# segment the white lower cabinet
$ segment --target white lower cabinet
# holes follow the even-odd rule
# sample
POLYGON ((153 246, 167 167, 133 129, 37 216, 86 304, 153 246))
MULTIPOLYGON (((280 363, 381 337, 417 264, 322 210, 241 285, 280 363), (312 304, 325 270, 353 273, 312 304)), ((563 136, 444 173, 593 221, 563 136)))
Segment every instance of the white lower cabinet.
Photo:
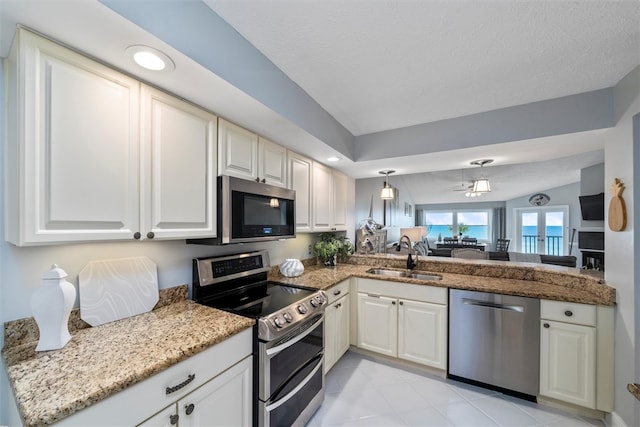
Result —
POLYGON ((159 426, 250 426, 252 422, 252 328, 237 334, 158 373, 139 383, 133 385, 63 419, 55 425, 66 426, 103 426, 126 425, 159 426))
POLYGON ((325 339, 325 351, 324 372, 327 373, 350 347, 350 301, 349 286, 350 280, 346 280, 327 291, 328 297, 328 304, 325 313, 324 333, 325 339))
POLYGON ((358 333, 357 344, 359 348, 402 359, 439 369, 446 370, 447 364, 447 289, 428 286, 406 284, 367 279, 358 279, 358 301, 357 305, 358 319, 358 333))
POLYGON ((398 357, 403 359, 441 369, 446 369, 446 350, 445 346, 446 340, 442 337, 443 331, 446 336, 447 307, 442 305, 408 300, 399 300, 398 347, 398 357))
POLYGON ((358 347, 393 357, 397 357, 397 303, 396 299, 378 295, 358 293, 358 347))
POLYGON ((601 306, 557 301, 541 300, 540 387, 540 396, 600 411, 609 412, 613 411, 614 381, 614 359, 613 355, 614 341, 614 306, 601 306))
POLYGON ((541 333, 541 361, 540 394, 585 407, 595 409, 595 328, 593 327, 557 322, 543 319, 541 333))
POLYGON ((142 423, 140 426, 177 426, 181 427, 202 426, 249 426, 251 422, 251 381, 252 361, 251 356, 247 358, 178 401, 142 423))

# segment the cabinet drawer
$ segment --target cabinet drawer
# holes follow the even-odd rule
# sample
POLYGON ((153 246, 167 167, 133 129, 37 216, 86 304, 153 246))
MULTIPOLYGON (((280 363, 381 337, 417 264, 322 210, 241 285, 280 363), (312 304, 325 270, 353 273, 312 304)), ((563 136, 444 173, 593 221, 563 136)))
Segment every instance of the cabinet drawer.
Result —
POLYGON ((334 302, 338 299, 349 293, 350 289, 349 287, 350 283, 350 279, 347 279, 330 288, 325 291, 327 295, 328 299, 328 304, 332 304, 334 302))
POLYGON ((362 278, 358 278, 358 292, 389 296, 439 304, 446 305, 448 298, 448 289, 443 287, 439 287, 423 285, 416 285, 390 281, 362 278))
POLYGON ((174 404, 178 400, 207 382, 251 354, 252 338, 252 328, 243 331, 154 375, 143 381, 135 384, 61 420, 57 425, 63 426, 130 425, 136 425, 162 409, 174 404), (195 375, 194 379, 183 387, 167 395, 166 388, 176 386, 187 379, 190 375, 195 375))
POLYGON ((592 326, 596 326, 596 306, 569 302, 554 301, 546 300, 541 300, 541 319, 555 320, 561 322, 592 326))

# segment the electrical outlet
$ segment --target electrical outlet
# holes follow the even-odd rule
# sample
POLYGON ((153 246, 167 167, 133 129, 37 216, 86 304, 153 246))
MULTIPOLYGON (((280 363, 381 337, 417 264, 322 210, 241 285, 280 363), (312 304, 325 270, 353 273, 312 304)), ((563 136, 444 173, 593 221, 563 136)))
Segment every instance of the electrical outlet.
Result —
POLYGON ((312 254, 312 246, 310 243, 308 246, 308 255, 311 256, 312 254))

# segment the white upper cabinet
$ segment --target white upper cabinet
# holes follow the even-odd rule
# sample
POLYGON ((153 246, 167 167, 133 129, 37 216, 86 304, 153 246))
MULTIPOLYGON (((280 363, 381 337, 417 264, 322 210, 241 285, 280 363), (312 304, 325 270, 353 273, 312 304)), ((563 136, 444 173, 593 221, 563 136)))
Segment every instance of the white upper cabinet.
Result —
POLYGON ((289 151, 288 156, 289 169, 288 174, 288 188, 296 191, 296 200, 295 204, 296 214, 296 232, 312 231, 312 160, 293 152, 289 151))
POLYGON ((227 175, 283 187, 287 186, 287 149, 243 128, 223 119, 219 119, 219 154, 218 171, 220 175, 227 175))
POLYGON ((146 238, 177 238, 210 237, 215 235, 215 209, 216 203, 215 180, 217 123, 216 116, 193 105, 178 99, 156 89, 143 85, 141 93, 142 101, 142 134, 144 174, 142 189, 144 201, 142 205, 143 228, 147 233, 146 238))
POLYGON ((215 234, 214 189, 216 142, 216 116, 154 89, 42 37, 19 28, 11 54, 9 70, 9 131, 7 147, 7 240, 17 246, 66 242, 169 238, 210 237, 215 234))
POLYGON ((258 135, 251 132, 226 120, 220 118, 218 124, 218 139, 219 143, 218 172, 219 175, 227 175, 252 180, 258 180, 258 135))
POLYGON ((344 174, 314 161, 313 166, 313 231, 342 231, 346 230, 348 206, 348 177, 344 174))
POLYGON ((331 169, 314 161, 312 170, 313 172, 312 186, 313 208, 313 231, 331 231, 333 226, 332 201, 333 192, 332 185, 332 176, 331 169))
POLYGON ((287 149, 259 136, 258 153, 258 176, 261 182, 285 188, 287 187, 287 149))
POLYGON ((332 170, 333 210, 333 229, 343 231, 347 229, 348 197, 348 176, 336 170, 332 170))
POLYGON ((9 126, 7 160, 7 240, 17 245, 96 240, 128 239, 139 229, 139 82, 20 28, 10 56, 9 79, 9 126))

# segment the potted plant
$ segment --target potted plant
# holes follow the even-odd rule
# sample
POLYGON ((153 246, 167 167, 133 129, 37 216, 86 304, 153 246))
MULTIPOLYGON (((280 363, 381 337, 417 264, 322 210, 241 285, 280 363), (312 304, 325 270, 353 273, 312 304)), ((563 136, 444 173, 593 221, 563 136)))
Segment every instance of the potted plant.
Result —
POLYGON ((354 247, 346 236, 338 236, 334 233, 321 233, 319 241, 314 244, 313 251, 314 253, 322 264, 329 266, 336 266, 338 258, 344 260, 349 255, 354 254, 354 247))

